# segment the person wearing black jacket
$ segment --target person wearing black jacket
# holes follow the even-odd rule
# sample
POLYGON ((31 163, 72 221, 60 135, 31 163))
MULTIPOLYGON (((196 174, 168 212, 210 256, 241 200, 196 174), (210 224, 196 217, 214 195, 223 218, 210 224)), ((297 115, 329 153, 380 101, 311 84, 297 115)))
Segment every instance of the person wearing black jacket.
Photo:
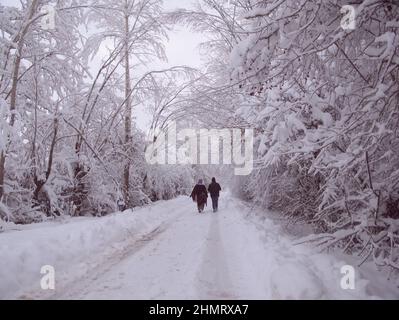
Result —
POLYGON ((208 190, 210 194, 212 200, 213 212, 217 212, 218 210, 218 201, 221 189, 220 184, 216 182, 216 180, 213 176, 212 181, 213 182, 209 185, 208 190))
POLYGON ((199 213, 203 212, 204 210, 204 208, 207 203, 208 193, 206 187, 203 183, 203 181, 204 180, 200 179, 197 184, 194 188, 191 194, 191 197, 195 203, 196 201, 199 213))

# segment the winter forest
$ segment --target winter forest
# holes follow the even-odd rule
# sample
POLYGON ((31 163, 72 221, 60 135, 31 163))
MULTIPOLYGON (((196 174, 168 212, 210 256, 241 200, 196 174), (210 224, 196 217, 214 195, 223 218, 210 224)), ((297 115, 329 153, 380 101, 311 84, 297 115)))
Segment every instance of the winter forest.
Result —
MULTIPOLYGON (((369 265, 392 284, 398 280, 399 270, 399 2, 395 0, 121 0, 0 0, 0 249, 3 236, 30 231, 40 224, 110 218, 120 210, 118 203, 123 201, 131 218, 141 209, 160 203, 168 213, 170 202, 182 198, 195 213, 195 207, 188 197, 199 178, 208 184, 214 176, 222 183, 221 207, 228 214, 233 202, 256 210, 259 221, 265 221, 269 215, 296 240, 296 245, 305 245, 326 253, 336 252, 352 257, 356 266, 369 265), (145 159, 148 148, 173 123, 179 128, 240 130, 253 129, 253 171, 248 175, 235 175, 231 164, 152 164, 145 159), (169 39, 175 30, 184 30, 199 39, 197 48, 201 65, 171 64, 167 49, 169 39), (223 191, 231 193, 231 201, 223 198, 223 191)), ((5 280, 6 290, 2 290, 0 273, 0 295, 14 286, 5 280)))

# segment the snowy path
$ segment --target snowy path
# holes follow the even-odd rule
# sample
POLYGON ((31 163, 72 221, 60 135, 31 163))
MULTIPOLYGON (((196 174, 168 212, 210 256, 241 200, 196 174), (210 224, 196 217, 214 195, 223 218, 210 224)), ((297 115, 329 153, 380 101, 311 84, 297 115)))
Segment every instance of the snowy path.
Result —
MULTIPOLYGON (((174 200, 156 204, 152 207, 141 209, 131 215, 159 216, 160 211, 163 217, 148 224, 145 232, 132 234, 130 231, 117 241, 103 244, 100 250, 90 250, 83 252, 69 263, 65 261, 56 266, 61 269, 56 278, 56 291, 42 291, 37 284, 29 289, 22 286, 15 297, 25 299, 227 299, 347 299, 354 298, 367 299, 379 297, 384 298, 398 298, 397 291, 389 290, 370 292, 370 288, 383 288, 387 283, 383 282, 373 286, 367 286, 368 280, 356 277, 356 290, 350 291, 340 289, 341 274, 339 269, 346 263, 326 254, 319 254, 305 246, 293 246, 291 240, 281 232, 280 228, 269 220, 262 221, 246 217, 251 210, 240 201, 229 197, 221 199, 221 209, 216 215, 208 208, 205 214, 200 215, 196 213, 193 203, 185 196, 174 200)), ((24 230, 0 235, 0 241, 8 237, 19 237, 38 230, 24 230)), ((115 216, 129 227, 128 215, 115 216)), ((83 220, 78 225, 90 224, 90 221, 83 220)), ((67 230, 72 223, 68 223, 61 227, 67 230)), ((0 290, 2 279, 0 273, 0 290)))

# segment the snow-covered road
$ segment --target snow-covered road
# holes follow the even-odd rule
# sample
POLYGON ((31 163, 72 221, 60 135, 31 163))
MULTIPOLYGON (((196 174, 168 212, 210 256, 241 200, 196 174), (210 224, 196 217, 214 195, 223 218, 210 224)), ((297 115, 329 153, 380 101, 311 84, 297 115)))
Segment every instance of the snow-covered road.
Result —
POLYGON ((186 197, 160 203, 135 211, 103 218, 85 219, 65 223, 61 225, 44 225, 31 229, 0 234, 0 252, 6 255, 0 266, 6 268, 8 261, 11 271, 0 273, 0 298, 39 299, 342 299, 399 298, 398 292, 379 275, 371 284, 360 273, 356 275, 356 290, 341 290, 341 267, 347 263, 330 255, 318 253, 305 245, 293 246, 290 238, 282 232, 280 227, 268 219, 262 221, 256 217, 247 205, 229 196, 221 198, 220 211, 215 214, 208 208, 204 214, 197 214, 193 202, 186 197), (40 280, 39 265, 54 264, 56 269, 56 287, 54 291, 43 291, 39 286, 40 280), (27 274, 12 277, 12 270, 27 274), (13 252, 4 250, 11 248, 13 242, 16 248, 13 252), (50 243, 57 243, 52 248, 50 243))

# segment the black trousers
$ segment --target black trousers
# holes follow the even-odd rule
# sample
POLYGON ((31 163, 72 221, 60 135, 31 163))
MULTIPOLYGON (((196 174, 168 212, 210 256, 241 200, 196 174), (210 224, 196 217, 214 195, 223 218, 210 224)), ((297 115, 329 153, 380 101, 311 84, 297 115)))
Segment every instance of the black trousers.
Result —
POLYGON ((218 208, 218 202, 219 196, 211 196, 212 200, 212 204, 213 210, 217 210, 218 208))

